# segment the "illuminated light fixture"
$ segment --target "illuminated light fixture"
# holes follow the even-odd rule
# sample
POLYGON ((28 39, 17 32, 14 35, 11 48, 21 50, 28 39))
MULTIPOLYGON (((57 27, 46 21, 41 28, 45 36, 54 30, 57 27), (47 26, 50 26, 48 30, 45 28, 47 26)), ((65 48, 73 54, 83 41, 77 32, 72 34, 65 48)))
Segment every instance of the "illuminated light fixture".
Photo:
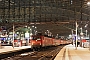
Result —
POLYGON ((71 5, 73 1, 71 0, 71 5))
POLYGON ((31 28, 29 27, 28 27, 29 29, 31 28))
POLYGON ((48 29, 47 31, 49 31, 48 29))
POLYGON ((87 24, 84 26, 87 27, 89 25, 87 24))
POLYGON ((80 33, 80 35, 83 35, 83 33, 80 33))
POLYGON ((35 28, 37 28, 36 26, 35 28))
POLYGON ((88 5, 90 5, 90 2, 87 2, 88 5))
POLYGON ((29 35, 34 35, 32 33, 29 35))
POLYGON ((86 31, 87 33, 87 30, 86 31))
POLYGON ((37 32, 36 30, 35 32, 37 32))
POLYGON ((26 25, 25 27, 27 27, 26 25))
POLYGON ((31 28, 30 30, 32 30, 31 28))
POLYGON ((33 25, 32 27, 34 27, 33 25))
POLYGON ((82 28, 83 27, 79 28, 82 29, 82 28))

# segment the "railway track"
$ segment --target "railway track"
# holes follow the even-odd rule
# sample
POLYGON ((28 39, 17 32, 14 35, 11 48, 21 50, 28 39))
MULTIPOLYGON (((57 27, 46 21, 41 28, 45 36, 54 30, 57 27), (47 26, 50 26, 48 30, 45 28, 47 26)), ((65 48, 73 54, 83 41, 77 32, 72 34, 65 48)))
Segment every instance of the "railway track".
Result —
POLYGON ((54 58, 60 50, 62 48, 58 48, 54 50, 52 50, 52 51, 48 53, 48 52, 45 54, 40 58, 37 60, 53 60, 54 58), (56 53, 56 51, 57 51, 57 52, 56 53))
POLYGON ((53 60, 57 54, 65 45, 61 45, 63 46, 51 47, 50 47, 43 49, 44 48, 37 50, 39 51, 33 51, 20 54, 13 56, 2 59, 0 60, 53 60))

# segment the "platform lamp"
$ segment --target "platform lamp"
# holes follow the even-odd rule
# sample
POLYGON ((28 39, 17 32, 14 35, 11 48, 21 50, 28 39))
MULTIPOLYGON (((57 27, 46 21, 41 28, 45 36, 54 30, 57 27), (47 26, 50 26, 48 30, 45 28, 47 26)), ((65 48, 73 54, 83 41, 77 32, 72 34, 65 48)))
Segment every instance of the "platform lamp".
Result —
POLYGON ((77 49, 77 31, 78 25, 76 20, 76 22, 76 51, 77 49))
MULTIPOLYGON (((89 51, 90 49, 90 34, 89 36, 89 51)), ((90 2, 87 2, 87 6, 89 7, 90 6, 90 2)), ((88 7, 88 9, 89 9, 89 8, 88 7)), ((88 15, 89 15, 89 14, 88 13, 88 15)))
POLYGON ((14 22, 13 25, 13 49, 14 47, 14 31, 15 33, 14 28, 14 22))
POLYGON ((80 34, 80 45, 82 48, 82 38, 81 37, 83 37, 82 27, 79 29, 81 30, 80 34))

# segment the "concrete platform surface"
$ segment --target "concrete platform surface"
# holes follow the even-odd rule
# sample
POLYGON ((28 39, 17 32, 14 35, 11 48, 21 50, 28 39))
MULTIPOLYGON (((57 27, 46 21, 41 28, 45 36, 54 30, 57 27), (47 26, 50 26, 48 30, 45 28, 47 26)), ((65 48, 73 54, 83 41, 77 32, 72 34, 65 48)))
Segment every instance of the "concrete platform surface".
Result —
POLYGON ((15 47, 14 48, 11 46, 2 46, 2 48, 0 48, 0 53, 3 53, 13 51, 11 52, 18 51, 24 49, 31 48, 31 46, 27 46, 15 47))
POLYGON ((57 55, 54 60, 90 60, 90 52, 89 48, 77 47, 77 50, 76 47, 74 45, 68 44, 70 45, 67 45, 64 47, 63 48, 57 55))

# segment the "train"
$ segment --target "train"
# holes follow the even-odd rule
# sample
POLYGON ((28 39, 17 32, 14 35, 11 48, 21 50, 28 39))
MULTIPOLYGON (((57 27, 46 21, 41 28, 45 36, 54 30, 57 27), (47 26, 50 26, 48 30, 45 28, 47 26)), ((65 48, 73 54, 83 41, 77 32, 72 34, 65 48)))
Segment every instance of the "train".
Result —
POLYGON ((53 37, 41 35, 32 35, 30 40, 31 48, 39 48, 51 46, 56 46, 66 44, 70 44, 72 42, 70 40, 58 39, 57 39, 53 37))

